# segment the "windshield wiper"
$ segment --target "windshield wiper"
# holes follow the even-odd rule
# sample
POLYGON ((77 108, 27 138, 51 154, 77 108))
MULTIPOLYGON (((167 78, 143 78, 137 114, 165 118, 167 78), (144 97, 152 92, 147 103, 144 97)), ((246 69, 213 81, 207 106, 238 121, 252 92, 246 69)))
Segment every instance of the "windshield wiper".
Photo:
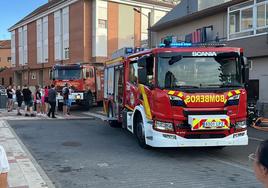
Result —
POLYGON ((192 85, 181 85, 177 86, 173 86, 172 88, 200 88, 198 86, 192 85))
POLYGON ((221 88, 228 87, 241 87, 241 85, 227 84, 200 84, 200 87, 217 87, 221 88))

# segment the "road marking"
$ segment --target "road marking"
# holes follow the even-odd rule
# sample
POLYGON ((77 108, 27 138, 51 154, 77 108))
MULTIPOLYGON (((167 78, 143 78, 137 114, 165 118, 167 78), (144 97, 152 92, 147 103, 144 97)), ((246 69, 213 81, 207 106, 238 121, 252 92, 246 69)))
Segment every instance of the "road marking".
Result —
POLYGON ((251 137, 249 137, 249 139, 262 142, 263 141, 265 140, 257 138, 251 137))

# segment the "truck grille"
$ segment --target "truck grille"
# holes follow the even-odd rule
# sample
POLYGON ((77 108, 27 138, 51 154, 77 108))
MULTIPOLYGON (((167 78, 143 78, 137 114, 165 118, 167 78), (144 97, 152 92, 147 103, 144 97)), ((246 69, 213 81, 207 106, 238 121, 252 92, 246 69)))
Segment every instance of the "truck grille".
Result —
POLYGON ((225 134, 190 134, 188 135, 187 135, 183 138, 192 139, 209 139, 220 138, 224 138, 225 136, 225 134))

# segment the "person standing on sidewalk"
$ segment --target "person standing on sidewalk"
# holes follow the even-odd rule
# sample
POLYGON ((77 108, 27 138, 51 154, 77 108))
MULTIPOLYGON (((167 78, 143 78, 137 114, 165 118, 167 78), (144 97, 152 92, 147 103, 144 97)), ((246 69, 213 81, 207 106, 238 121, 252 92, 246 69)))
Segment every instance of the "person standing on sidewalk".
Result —
POLYGON ((51 87, 51 89, 49 89, 48 96, 48 101, 50 105, 50 108, 48 113, 47 115, 49 118, 51 114, 52 116, 52 118, 56 118, 55 115, 56 100, 57 92, 55 89, 55 85, 52 84, 51 87))
POLYGON ((257 148, 256 152, 249 155, 249 159, 253 161, 253 166, 256 177, 264 186, 266 188, 268 188, 268 140, 264 140, 266 141, 262 141, 257 148))
POLYGON ((7 111, 10 112, 12 111, 13 97, 12 86, 11 85, 9 86, 8 87, 6 91, 7 93, 7 100, 8 98, 7 103, 7 111))
POLYGON ((25 85, 23 91, 22 90, 24 100, 25 108, 25 116, 32 116, 33 117, 35 116, 33 112, 33 104, 32 93, 30 89, 29 89, 27 85, 25 85), (28 111, 30 111, 30 115, 28 113, 28 111))
POLYGON ((0 188, 6 188, 8 187, 7 178, 9 170, 10 169, 8 161, 5 150, 4 149, 0 144, 0 188))
POLYGON ((20 116, 22 115, 21 112, 20 112, 23 100, 23 96, 20 86, 17 86, 16 95, 16 99, 18 104, 17 111, 17 115, 20 116))
POLYGON ((44 90, 44 97, 45 107, 45 111, 44 109, 45 114, 47 114, 49 110, 48 94, 49 92, 50 86, 46 86, 44 90))
POLYGON ((36 102, 36 107, 37 115, 41 115, 41 104, 42 106, 41 96, 40 87, 38 86, 36 86, 35 98, 36 102))
POLYGON ((65 83, 65 87, 62 89, 63 103, 63 115, 65 116, 67 115, 68 105, 69 95, 70 91, 69 90, 68 83, 65 83))

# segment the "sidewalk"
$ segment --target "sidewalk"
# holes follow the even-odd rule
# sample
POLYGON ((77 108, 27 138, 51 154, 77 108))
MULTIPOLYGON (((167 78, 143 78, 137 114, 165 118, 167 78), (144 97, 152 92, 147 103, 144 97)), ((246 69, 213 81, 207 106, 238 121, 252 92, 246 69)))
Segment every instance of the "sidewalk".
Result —
POLYGON ((25 114, 24 110, 21 110, 22 116, 17 116, 17 112, 18 111, 14 110, 11 112, 7 112, 7 110, 5 109, 0 109, 0 119, 3 120, 58 120, 56 119, 63 120, 65 119, 70 120, 87 119, 92 119, 92 117, 84 113, 80 112, 72 112, 71 115, 65 116, 63 116, 62 112, 57 112, 56 115, 57 118, 55 119, 50 118, 46 115, 45 114, 41 115, 37 115, 34 117, 27 117, 23 115, 25 114))
POLYGON ((0 119, 0 144, 5 148, 9 162, 10 166, 10 171, 8 177, 8 182, 9 188, 53 188, 54 186, 46 175, 28 151, 6 121, 0 119))

